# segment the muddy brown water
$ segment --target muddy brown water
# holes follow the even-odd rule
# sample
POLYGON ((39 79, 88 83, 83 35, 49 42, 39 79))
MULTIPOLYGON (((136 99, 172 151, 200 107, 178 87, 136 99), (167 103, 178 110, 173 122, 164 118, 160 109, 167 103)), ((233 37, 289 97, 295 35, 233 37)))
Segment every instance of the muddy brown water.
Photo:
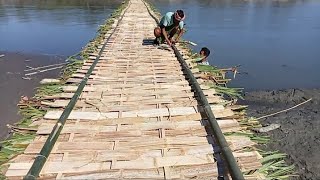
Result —
POLYGON ((29 54, 14 53, 2 52, 0 50, 0 54, 6 55, 0 59, 0 98, 0 113, 1 117, 0 122, 0 139, 5 138, 8 132, 7 124, 12 124, 20 120, 20 116, 18 114, 18 109, 17 105, 19 101, 21 96, 25 96, 32 97, 35 91, 35 87, 39 86, 39 82, 44 78, 56 78, 59 74, 59 70, 55 70, 49 71, 32 76, 28 76, 32 79, 30 80, 21 79, 24 77, 26 66, 34 67, 38 67, 57 63, 62 61, 64 57, 29 54))

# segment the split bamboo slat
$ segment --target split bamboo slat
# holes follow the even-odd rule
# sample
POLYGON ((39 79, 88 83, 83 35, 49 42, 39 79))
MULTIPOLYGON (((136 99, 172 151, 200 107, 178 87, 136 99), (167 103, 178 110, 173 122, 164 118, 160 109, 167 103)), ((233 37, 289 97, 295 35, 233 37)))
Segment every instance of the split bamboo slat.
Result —
MULTIPOLYGON (((202 108, 198 106, 196 97, 183 72, 179 62, 172 51, 158 49, 152 45, 144 45, 144 40, 153 40, 153 29, 157 25, 148 12, 147 8, 141 0, 131 0, 123 17, 103 52, 79 99, 69 117, 40 174, 41 178, 56 179, 217 179, 218 173, 218 165, 215 155, 219 149, 216 144, 207 120, 201 117, 202 108)), ((77 72, 67 81, 68 85, 63 87, 63 93, 43 98, 42 105, 57 109, 47 112, 38 128, 36 138, 31 142, 23 153, 12 160, 6 174, 9 179, 20 179, 25 176, 54 126, 61 115, 77 88, 77 84, 80 82, 98 54, 92 54, 89 58, 77 72)), ((223 105, 226 101, 213 90, 201 85, 222 132, 236 132, 242 130, 235 116, 235 107, 223 105)), ((255 145, 249 138, 237 136, 227 136, 226 139, 241 170, 246 171, 256 170, 262 165, 258 162, 261 156, 255 151, 247 152, 245 148, 255 145)), ((257 176, 251 175, 248 179, 261 179, 257 176)))

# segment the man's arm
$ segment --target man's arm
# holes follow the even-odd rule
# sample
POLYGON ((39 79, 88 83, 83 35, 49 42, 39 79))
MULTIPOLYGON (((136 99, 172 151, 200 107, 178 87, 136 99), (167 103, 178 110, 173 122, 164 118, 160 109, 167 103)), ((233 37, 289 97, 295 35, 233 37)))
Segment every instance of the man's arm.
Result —
POLYGON ((161 27, 162 33, 169 46, 173 45, 172 44, 170 40, 168 38, 167 31, 166 33, 165 27, 161 27))
POLYGON ((160 23, 161 25, 160 24, 161 31, 165 39, 169 46, 173 45, 172 44, 170 40, 168 39, 168 35, 165 29, 166 26, 168 26, 171 19, 170 18, 172 17, 168 16, 168 13, 166 13, 166 15, 162 18, 160 23))
POLYGON ((183 29, 180 29, 179 33, 176 39, 175 38, 175 42, 178 42, 182 35, 183 35, 184 31, 183 29))

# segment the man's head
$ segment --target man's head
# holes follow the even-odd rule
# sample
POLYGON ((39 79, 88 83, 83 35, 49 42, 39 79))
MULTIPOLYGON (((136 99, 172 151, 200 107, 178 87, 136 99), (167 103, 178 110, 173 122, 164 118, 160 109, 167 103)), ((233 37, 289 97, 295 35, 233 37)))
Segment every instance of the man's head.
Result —
POLYGON ((185 19, 185 15, 183 11, 184 10, 177 10, 174 14, 174 23, 177 24, 178 24, 185 19))
POLYGON ((207 47, 203 47, 200 51, 200 55, 205 57, 206 58, 210 55, 210 51, 207 47))
POLYGON ((160 27, 156 27, 154 30, 154 36, 157 38, 161 36, 161 28, 160 27))

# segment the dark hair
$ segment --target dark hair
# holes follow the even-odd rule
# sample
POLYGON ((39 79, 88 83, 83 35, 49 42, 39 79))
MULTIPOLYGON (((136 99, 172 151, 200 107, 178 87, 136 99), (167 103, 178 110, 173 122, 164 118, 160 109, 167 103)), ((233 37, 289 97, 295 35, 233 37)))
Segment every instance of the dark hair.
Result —
POLYGON ((207 47, 203 47, 200 51, 203 51, 205 56, 208 57, 210 55, 210 51, 207 47))
POLYGON ((184 11, 182 10, 177 10, 178 15, 182 18, 184 17, 184 11))

